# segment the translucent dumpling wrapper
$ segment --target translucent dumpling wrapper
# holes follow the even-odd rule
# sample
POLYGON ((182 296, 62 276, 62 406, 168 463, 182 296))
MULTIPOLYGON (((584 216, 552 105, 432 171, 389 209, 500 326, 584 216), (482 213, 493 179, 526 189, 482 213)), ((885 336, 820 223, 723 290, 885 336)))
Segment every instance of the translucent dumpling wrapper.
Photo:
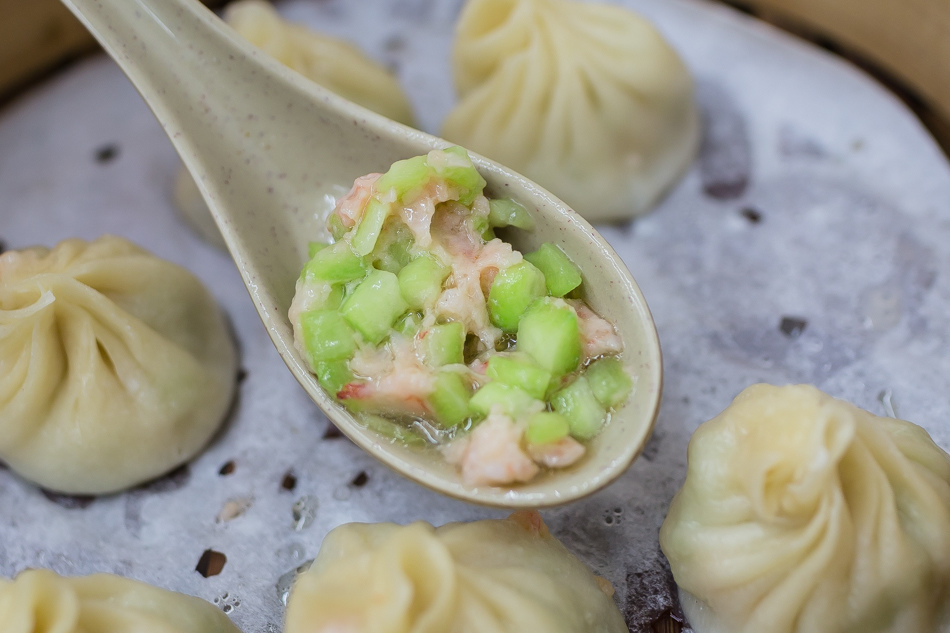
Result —
POLYGON ((225 614, 212 605, 200 599, 108 574, 99 574, 82 577, 62 577, 48 570, 30 570, 22 573, 13 580, 0 579, 0 629, 5 633, 241 633, 225 614))
MULTIPOLYGON (((331 91, 370 110, 406 125, 415 125, 412 109, 407 97, 393 74, 348 42, 312 31, 304 26, 286 21, 278 14, 270 3, 259 0, 242 0, 229 4, 224 15, 226 22, 240 35, 278 61, 331 91)), ((177 177, 174 189, 175 203, 188 223, 208 242, 224 248, 224 242, 191 175, 182 167, 177 177)))
POLYGON ((297 579, 287 606, 285 633, 526 633, 628 633, 622 616, 611 598, 612 590, 606 580, 597 578, 550 534, 536 512, 518 512, 507 519, 448 524, 438 528, 420 522, 405 526, 390 524, 347 524, 334 529, 327 537, 311 569, 297 579))
POLYGON ((950 457, 918 426, 896 419, 879 417, 804 385, 779 387, 757 384, 743 391, 721 415, 699 427, 690 441, 687 479, 672 503, 659 538, 681 592, 684 609, 696 633, 893 633, 946 631, 950 607, 950 457))
POLYGON ((52 249, 36 248, 0 254, 0 458, 19 474, 51 490, 78 495, 119 491, 163 474, 193 457, 211 438, 230 407, 236 383, 237 354, 229 326, 214 299, 200 281, 187 270, 155 256, 119 237, 105 236, 95 241, 66 240, 52 249))
POLYGON ((650 23, 626 8, 567 0, 470 0, 460 16, 453 53, 453 70, 459 101, 444 122, 442 136, 515 169, 553 192, 590 221, 621 219, 648 212, 685 171, 698 149, 699 123, 691 76, 678 55, 650 23))

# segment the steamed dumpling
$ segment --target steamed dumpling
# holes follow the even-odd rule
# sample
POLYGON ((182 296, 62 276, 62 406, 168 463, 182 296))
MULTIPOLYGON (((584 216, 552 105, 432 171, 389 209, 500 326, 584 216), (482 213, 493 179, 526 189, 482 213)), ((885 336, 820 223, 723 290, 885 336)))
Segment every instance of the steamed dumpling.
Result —
POLYGON ((334 529, 327 537, 312 567, 295 582, 287 608, 285 633, 579 633, 627 633, 624 620, 611 598, 610 583, 597 577, 550 535, 537 512, 518 512, 507 519, 448 524, 437 529, 420 522, 405 526, 390 524, 347 524, 334 529))
POLYGON ((348 42, 314 32, 303 26, 283 20, 270 3, 259 0, 242 0, 229 4, 224 15, 227 23, 251 43, 290 68, 337 94, 384 116, 408 125, 413 125, 412 111, 408 100, 395 77, 380 65, 367 57, 357 48, 348 42))
POLYGON ((548 188, 590 221, 626 218, 648 211, 682 174, 698 149, 699 127, 691 77, 680 58, 651 24, 623 7, 562 0, 469 0, 460 17, 453 54, 453 67, 459 102, 443 124, 443 137, 503 163, 548 188))
POLYGON ((722 414, 701 426, 690 440, 687 481, 673 500, 659 539, 682 593, 684 609, 697 633, 907 633, 934 633, 950 614, 950 457, 919 427, 905 421, 878 417, 805 385, 780 387, 755 385, 745 390, 722 414))
MULTIPOLYGON (((285 65, 333 92, 370 110, 407 125, 414 125, 414 119, 409 101, 397 80, 390 72, 366 56, 350 43, 314 32, 303 26, 283 20, 270 3, 259 0, 242 0, 228 5, 224 16, 229 25, 248 41, 285 65)), ((225 247, 223 239, 192 177, 185 169, 181 168, 175 182, 174 197, 175 203, 185 219, 205 240, 221 248, 225 247)))
POLYGON ((5 633, 241 633, 225 614, 206 601, 109 574, 99 574, 83 577, 62 577, 48 570, 28 570, 11 580, 0 579, 0 629, 5 633))
POLYGON ((235 390, 237 357, 234 342, 221 310, 201 282, 185 269, 150 254, 122 238, 106 236, 94 241, 66 240, 52 249, 36 248, 0 254, 0 458, 22 476, 54 491, 78 494, 107 493, 127 488, 165 473, 194 456, 210 439, 228 410, 235 390))

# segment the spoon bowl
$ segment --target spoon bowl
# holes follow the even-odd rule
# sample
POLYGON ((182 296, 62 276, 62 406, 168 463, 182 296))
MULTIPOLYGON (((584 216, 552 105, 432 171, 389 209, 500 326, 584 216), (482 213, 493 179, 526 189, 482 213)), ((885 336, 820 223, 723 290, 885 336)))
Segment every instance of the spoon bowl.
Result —
POLYGON ((642 451, 655 423, 660 397, 662 372, 659 343, 650 313, 638 288, 620 258, 587 222, 544 189, 488 159, 472 154, 472 160, 487 182, 486 195, 515 198, 532 213, 537 227, 533 232, 512 231, 507 237, 521 251, 533 250, 545 241, 558 244, 582 270, 587 304, 615 325, 624 342, 626 363, 633 371, 635 391, 600 434, 589 443, 587 455, 571 468, 545 473, 529 483, 510 487, 468 487, 436 449, 414 448, 387 439, 361 424, 321 388, 294 346, 292 328, 287 315, 310 240, 327 238, 324 222, 337 197, 348 190, 356 176, 385 171, 392 162, 451 145, 445 141, 389 120, 339 97, 291 71, 245 41, 196 0, 63 0, 123 69, 159 120, 196 182, 237 265, 258 312, 282 358, 313 400, 348 438, 396 471, 439 492, 475 503, 507 507, 544 507, 562 504, 594 492, 618 477, 642 451))

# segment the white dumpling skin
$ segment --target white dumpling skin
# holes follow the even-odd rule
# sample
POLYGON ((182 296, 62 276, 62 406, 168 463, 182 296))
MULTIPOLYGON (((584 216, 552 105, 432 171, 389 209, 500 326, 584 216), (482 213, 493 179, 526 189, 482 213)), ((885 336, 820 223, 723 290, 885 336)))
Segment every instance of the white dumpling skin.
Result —
POLYGON ((453 70, 459 101, 443 123, 443 137, 515 169, 557 195, 589 221, 619 220, 648 212, 685 171, 698 150, 700 125, 691 75, 677 54, 649 22, 623 7, 569 0, 469 0, 459 19, 453 53, 453 70))
POLYGON ((94 241, 66 240, 52 249, 37 248, 0 254, 0 458, 21 476, 53 491, 75 494, 97 494, 118 491, 162 475, 193 457, 210 439, 229 410, 236 384, 237 354, 233 336, 221 310, 203 284, 188 271, 147 252, 121 237, 105 236, 94 241))
POLYGON ((229 4, 225 13, 226 22, 252 44, 300 74, 345 98, 382 115, 407 125, 413 125, 414 119, 409 101, 397 80, 389 71, 365 55, 355 46, 348 42, 312 31, 304 26, 283 20, 270 3, 259 0, 241 0, 229 4))
POLYGON ((920 427, 901 420, 879 417, 804 384, 780 387, 759 384, 746 388, 722 414, 699 427, 690 441, 686 482, 674 499, 660 533, 660 542, 680 589, 684 610, 696 633, 933 633, 950 628, 950 458, 920 427))
POLYGON ((528 633, 627 633, 624 620, 612 599, 609 583, 596 577, 549 534, 537 512, 518 512, 507 519, 448 524, 437 529, 420 522, 405 526, 390 524, 347 524, 334 529, 327 537, 311 569, 296 580, 288 604, 284 633, 528 633))
POLYGON ((12 580, 0 579, 0 629, 5 633, 241 633, 219 609, 200 599, 109 574, 98 574, 82 577, 62 577, 48 570, 27 570, 12 580))

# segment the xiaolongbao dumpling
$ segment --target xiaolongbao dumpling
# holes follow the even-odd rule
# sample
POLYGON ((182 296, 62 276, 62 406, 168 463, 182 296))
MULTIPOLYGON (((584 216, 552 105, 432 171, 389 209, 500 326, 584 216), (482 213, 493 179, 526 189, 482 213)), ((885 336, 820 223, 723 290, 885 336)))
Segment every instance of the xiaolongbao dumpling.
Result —
POLYGON ((234 342, 224 316, 202 283, 185 269, 150 254, 122 238, 106 236, 94 241, 66 240, 51 250, 36 248, 0 254, 0 458, 19 474, 49 489, 67 493, 96 494, 120 490, 161 475, 194 456, 215 432, 229 407, 235 387, 237 357, 234 342))
MULTIPOLYGON (((348 42, 314 32, 303 26, 283 20, 270 3, 259 0, 242 0, 229 4, 225 12, 225 20, 245 39, 285 65, 333 92, 370 110, 407 125, 414 125, 414 119, 409 101, 397 80, 391 73, 348 42)), ((186 220, 205 240, 224 249, 225 244, 197 187, 187 170, 181 168, 177 177, 174 189, 175 204, 186 220)))
POLYGON ((382 115, 408 125, 413 125, 413 114, 408 99, 394 76, 379 64, 367 57, 357 48, 348 42, 312 31, 306 27, 283 20, 270 4, 261 0, 243 0, 229 4, 225 12, 225 21, 251 43, 290 68, 339 95, 382 115))
POLYGON ((0 578, 0 629, 5 633, 241 633, 226 615, 212 605, 200 599, 108 574, 99 574, 82 577, 62 577, 48 570, 28 570, 11 581, 0 578))
POLYGON ((936 632, 950 615, 950 457, 919 427, 905 421, 878 417, 805 385, 780 387, 755 384, 744 391, 721 415, 699 427, 690 441, 688 474, 683 487, 675 497, 659 537, 682 595, 684 609, 697 633, 879 633, 936 632))
POLYGON ((562 0, 469 0, 460 17, 453 54, 453 66, 459 102, 443 124, 443 137, 499 161, 548 188, 590 221, 625 218, 648 211, 682 174, 698 149, 699 127, 691 77, 680 58, 650 23, 622 7, 562 0))
POLYGON ((606 580, 596 578, 587 568, 550 535, 537 512, 519 512, 506 519, 449 524, 436 529, 421 521, 404 527, 392 524, 349 524, 338 527, 328 535, 311 569, 296 580, 288 604, 285 633, 445 633, 627 633, 623 618, 610 597, 612 590, 606 580))

